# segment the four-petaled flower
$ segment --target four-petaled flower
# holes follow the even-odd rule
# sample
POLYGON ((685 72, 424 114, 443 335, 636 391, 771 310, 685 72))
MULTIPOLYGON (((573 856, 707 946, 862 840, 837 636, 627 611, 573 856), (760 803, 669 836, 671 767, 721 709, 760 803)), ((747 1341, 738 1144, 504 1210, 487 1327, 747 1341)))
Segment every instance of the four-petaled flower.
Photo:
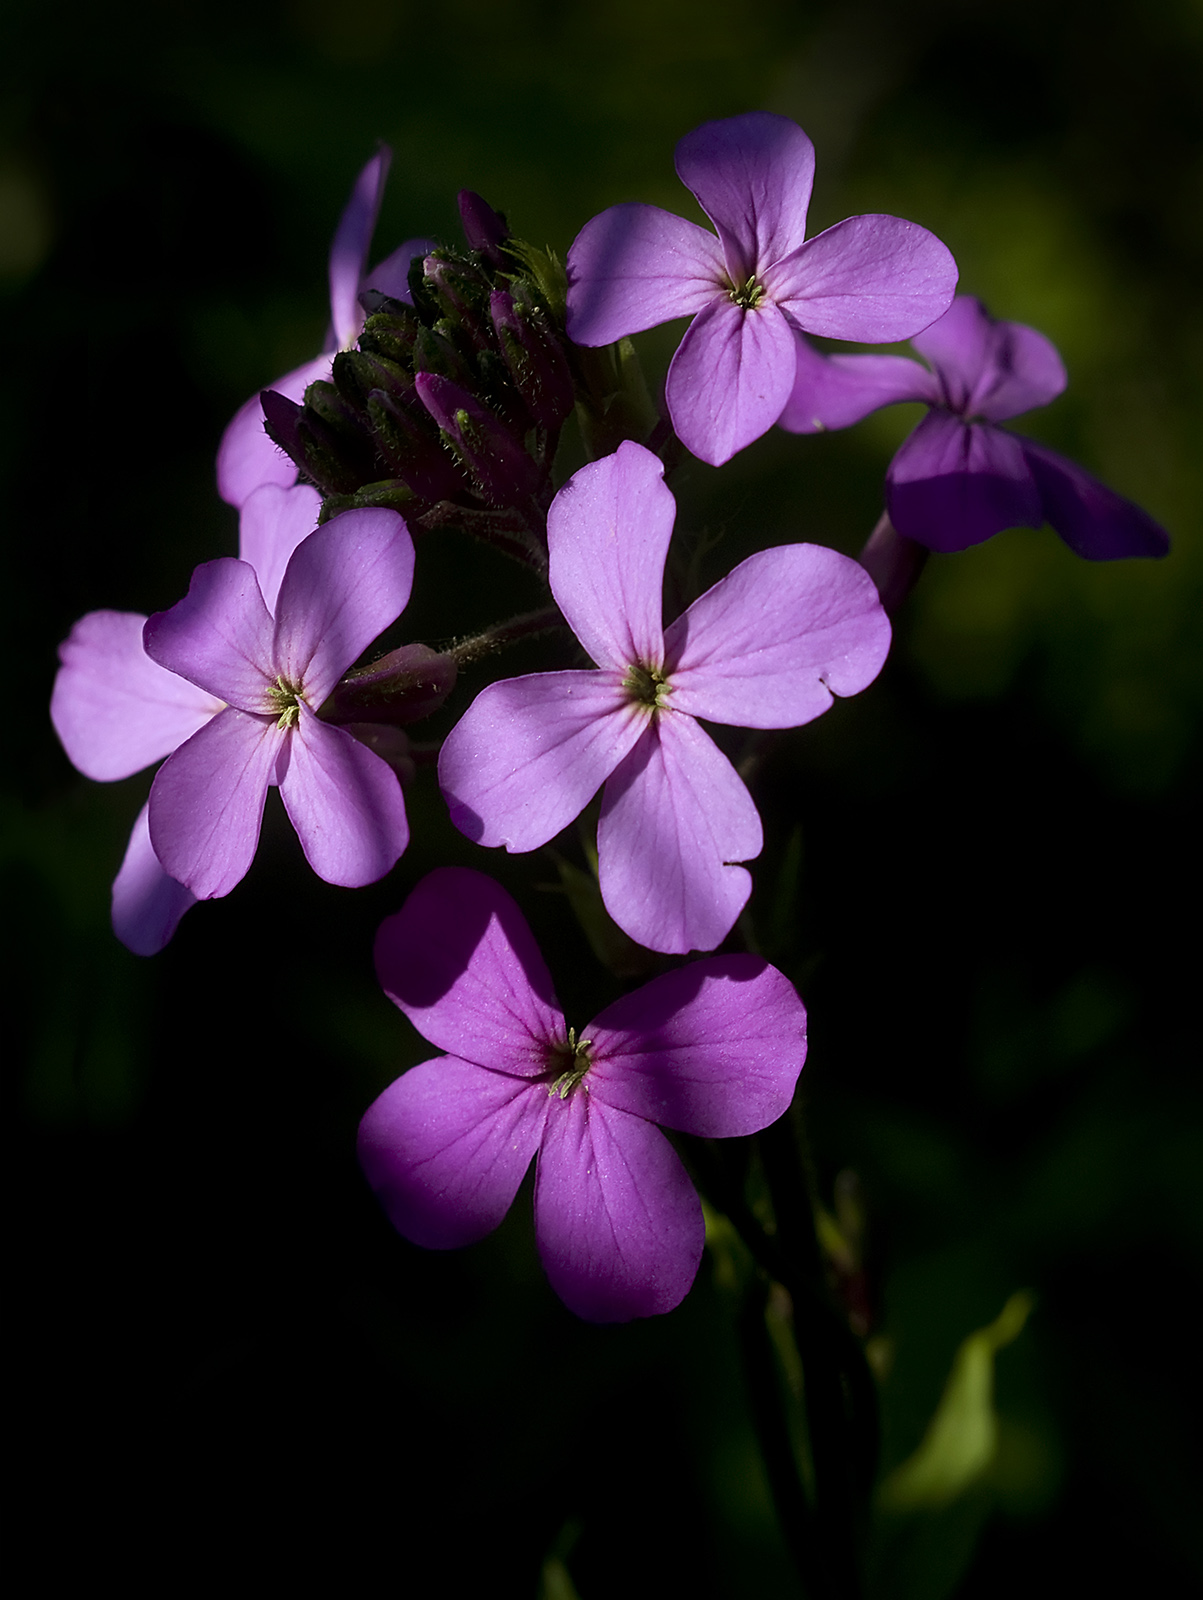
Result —
MULTIPOLYGON (((59 650, 61 664, 51 698, 51 720, 71 762, 84 775, 100 782, 123 779, 170 754, 221 710, 224 702, 154 662, 144 651, 143 634, 147 618, 140 614, 98 610, 79 620, 59 650)), ((154 955, 170 941, 182 916, 196 901, 196 895, 165 872, 151 845, 147 805, 143 806, 135 822, 125 856, 112 888, 112 922, 117 938, 138 955, 154 955)), ((268 608, 274 607, 284 569, 297 545, 316 528, 321 497, 309 486, 284 489, 267 484, 249 496, 240 513, 239 556, 253 567, 268 608)))
POLYGON ((481 693, 443 745, 438 772, 455 824, 474 841, 522 853, 543 845, 574 819, 604 782, 597 842, 601 895, 611 915, 626 932, 651 949, 668 952, 712 949, 726 936, 750 894, 750 875, 741 865, 763 847, 759 814, 740 777, 695 719, 763 729, 800 726, 827 710, 833 696, 857 693, 875 678, 887 654, 891 631, 872 581, 858 564, 830 549, 801 543, 753 554, 689 607, 666 631, 661 622, 662 576, 676 508, 657 456, 627 441, 616 454, 582 468, 557 495, 548 517, 551 588, 561 610, 598 669, 535 674, 492 684, 481 693))
MULTIPOLYGON (((364 314, 359 301, 360 291, 373 290, 409 304, 408 271, 413 258, 426 255, 434 246, 431 240, 420 238, 406 241, 368 273, 365 268, 391 160, 391 150, 384 145, 360 172, 334 236, 329 259, 330 325, 322 354, 266 386, 298 403, 311 382, 330 378, 334 353, 353 347, 364 326, 364 314)), ((242 405, 223 433, 217 459, 218 490, 224 500, 240 508, 253 490, 267 482, 283 487, 296 483, 297 466, 266 434, 260 396, 258 391, 242 405)))
POLYGON ((938 318, 951 303, 958 272, 949 250, 924 228, 892 216, 855 216, 806 241, 805 226, 814 172, 814 149, 807 135, 787 117, 753 113, 700 126, 678 142, 676 170, 716 227, 717 235, 652 205, 629 203, 612 207, 586 224, 568 253, 568 333, 579 345, 603 345, 677 317, 694 317, 670 366, 665 397, 681 441, 702 460, 719 466, 775 424, 795 385, 798 330, 866 343, 906 339, 938 318))
POLYGON ((429 1042, 448 1053, 413 1067, 378 1098, 364 1117, 359 1138, 360 1163, 390 1219, 403 1235, 427 1248, 457 1248, 480 1239, 499 1225, 537 1153, 534 1206, 538 1249, 552 1286, 572 1311, 590 1321, 618 1321, 669 1311, 685 1297, 698 1269, 704 1233, 701 1205, 680 1160, 656 1124, 706 1138, 751 1134, 783 1115, 790 1102, 806 1051, 804 1007, 786 978, 762 960, 748 955, 709 958, 662 976, 603 1010, 579 1035, 565 1026, 546 967, 519 909, 499 884, 466 868, 442 868, 426 877, 377 934, 375 965, 385 991, 429 1042))
POLYGON ((151 616, 144 630, 144 646, 151 659, 224 703, 221 709, 169 757, 154 779, 149 800, 149 836, 163 869, 200 899, 225 895, 243 878, 255 853, 267 789, 276 784, 312 869, 328 882, 350 887, 371 883, 389 871, 408 843, 408 829, 400 785, 390 765, 341 728, 320 721, 316 713, 344 672, 402 611, 409 597, 414 559, 412 541, 400 516, 388 510, 354 509, 332 519, 300 543, 286 565, 272 617, 252 566, 226 557, 196 568, 187 596, 169 611, 151 616))
POLYGON ((1057 351, 1046 337, 1026 325, 992 319, 976 297, 959 296, 949 312, 911 341, 932 370, 904 357, 888 355, 821 355, 807 345, 799 351, 797 386, 779 421, 782 427, 802 434, 849 426, 884 405, 921 400, 931 408, 894 456, 886 478, 886 502, 896 532, 937 552, 959 551, 1012 526, 1040 527, 1046 520, 1078 555, 1097 560, 1166 554, 1169 535, 1142 509, 1105 487, 1073 462, 1037 442, 1002 429, 998 424, 1054 400, 1066 386, 1066 373, 1057 351))

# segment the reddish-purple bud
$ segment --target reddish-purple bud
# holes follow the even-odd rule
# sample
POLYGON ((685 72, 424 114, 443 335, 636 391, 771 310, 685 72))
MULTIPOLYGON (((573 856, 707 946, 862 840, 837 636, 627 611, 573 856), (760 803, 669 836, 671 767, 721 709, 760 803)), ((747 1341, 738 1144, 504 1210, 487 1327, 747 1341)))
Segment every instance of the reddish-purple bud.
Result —
POLYGON ((449 380, 424 371, 415 378, 415 387, 421 401, 456 451, 487 501, 499 506, 512 506, 527 500, 539 484, 540 470, 523 445, 498 417, 484 407, 472 394, 449 380))
POLYGON ((458 670, 454 659, 417 642, 397 649, 365 667, 351 671, 338 683, 320 710, 322 720, 340 725, 372 723, 399 725, 419 721, 438 709, 454 687, 458 670))
POLYGON ((504 291, 494 290, 490 297, 490 315, 507 365, 514 382, 536 423, 547 429, 557 429, 572 411, 575 398, 572 376, 561 345, 546 315, 536 307, 504 291))
POLYGON ((502 247, 509 236, 509 230, 504 217, 493 209, 480 195, 466 189, 459 192, 457 199, 463 229, 469 248, 478 252, 496 266, 506 265, 506 258, 502 247))

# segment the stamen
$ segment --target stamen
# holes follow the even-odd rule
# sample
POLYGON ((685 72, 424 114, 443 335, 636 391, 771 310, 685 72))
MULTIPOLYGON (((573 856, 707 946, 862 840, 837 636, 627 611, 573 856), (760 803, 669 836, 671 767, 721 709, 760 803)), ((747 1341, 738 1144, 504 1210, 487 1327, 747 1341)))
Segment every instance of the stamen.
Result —
POLYGON ((279 712, 277 727, 285 730, 295 725, 299 719, 299 708, 302 690, 285 682, 282 676, 277 676, 276 683, 269 687, 268 693, 279 712))

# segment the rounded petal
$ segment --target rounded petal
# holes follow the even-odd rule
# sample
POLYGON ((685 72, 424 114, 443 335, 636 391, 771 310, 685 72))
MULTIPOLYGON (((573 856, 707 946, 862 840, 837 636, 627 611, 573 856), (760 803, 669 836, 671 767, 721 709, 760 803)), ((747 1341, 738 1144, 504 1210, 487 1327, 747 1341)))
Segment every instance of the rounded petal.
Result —
POLYGON ((291 684, 304 684, 305 697, 316 710, 341 677, 357 658, 403 611, 411 592, 414 561, 413 542, 401 516, 384 508, 356 508, 337 515, 300 543, 290 560, 281 583, 276 610, 273 651, 275 669, 291 684))
POLYGON ((674 1150, 658 1129, 641 1119, 599 1104, 583 1087, 564 1100, 552 1098, 537 1167, 535 1195, 536 1235, 540 1256, 554 1291, 576 1315, 593 1322, 616 1322, 668 1312, 681 1302, 694 1281, 705 1241, 701 1204, 674 1150))
POLYGON ((593 1046, 588 1082, 593 1099, 660 1125, 703 1137, 732 1137, 753 1133, 769 1125, 788 1109, 806 1054, 806 1010, 790 982, 758 956, 735 955, 705 959, 665 974, 606 1008, 585 1031, 593 1046))
POLYGON ((510 895, 496 881, 469 869, 448 866, 431 872, 417 885, 399 912, 382 922, 375 943, 376 972, 385 992, 430 1043, 482 1066, 527 1078, 546 1072, 548 1048, 565 1039, 566 1029, 546 966, 523 915, 510 895))
POLYGON ((285 733, 270 719, 254 717, 228 706, 168 758, 155 777, 149 800, 149 829, 155 854, 169 875, 188 887, 199 900, 224 896, 242 879, 251 864, 257 845, 266 795, 285 733))
POLYGON ((111 919, 115 935, 133 953, 144 956, 155 955, 169 943, 183 914, 196 902, 196 895, 166 874, 155 854, 150 839, 148 818, 149 806, 144 804, 135 822, 121 867, 112 887, 111 919))
POLYGON ((1076 554, 1095 561, 1131 557, 1162 557, 1168 553, 1170 541, 1167 532, 1140 507, 1114 492, 1071 461, 1029 439, 1018 441, 1036 484, 1044 517, 1076 554))
POLYGON ((946 313, 912 340, 913 346, 931 364, 939 378, 944 404, 964 418, 979 416, 996 423, 1048 403, 1063 391, 1068 380, 1058 352, 1045 336, 1021 324, 993 320, 977 297, 959 295, 946 313))
POLYGON ((101 782, 124 778, 169 754, 222 708, 222 702, 149 658, 143 646, 144 615, 100 610, 81 617, 59 649, 60 667, 51 697, 50 717, 71 764, 87 777, 101 782))
POLYGON ((905 220, 885 215, 867 215, 847 219, 810 240, 765 275, 766 291, 792 314, 800 330, 821 336, 870 343, 908 339, 944 313, 952 302, 958 275, 955 261, 945 245, 927 230, 905 220))
POLYGON ((439 759, 439 779, 454 825, 474 842, 522 853, 542 846, 573 821, 639 738, 647 723, 647 712, 631 702, 616 673, 573 671, 530 675, 495 683, 483 690, 445 741, 439 759))
POLYGON ((873 582, 859 563, 823 546, 798 543, 753 554, 693 604, 668 630, 666 641, 673 710, 721 723, 760 728, 797 727, 826 711, 833 696, 857 693, 875 679, 888 653, 892 631, 873 582))
POLYGON ((935 377, 919 364, 904 357, 884 355, 825 356, 798 335, 794 388, 777 424, 794 433, 814 433, 851 426, 882 406, 916 400, 934 404, 942 399, 935 377))
POLYGON ((253 567, 267 608, 274 613, 280 584, 288 562, 299 543, 317 528, 322 496, 310 485, 296 485, 287 488, 267 483, 257 489, 244 501, 239 522, 239 559, 253 567))
POLYGON ((569 625, 597 666, 625 672, 632 662, 659 668, 663 660, 662 594, 664 566, 675 520, 675 500, 663 481, 664 465, 651 451, 625 440, 615 453, 578 470, 556 496, 547 515, 551 589, 569 625))
POLYGON ((773 426, 788 400, 796 373, 796 335, 778 308, 768 301, 747 312, 725 296, 695 318, 672 360, 667 377, 666 397, 675 430, 683 443, 698 458, 718 467, 773 426))
MULTIPOLYGON (((266 434, 260 397, 258 391, 243 403, 223 434, 217 457, 217 480, 219 493, 225 501, 240 509, 254 490, 266 483, 288 488, 297 482, 297 466, 266 434)), ((314 381, 330 379, 333 357, 328 352, 309 361, 267 386, 298 404, 307 388, 314 381)))
POLYGON ((345 887, 360 887, 386 876, 408 844, 409 832, 400 783, 390 765, 344 730, 321 722, 302 701, 299 719, 285 747, 277 776, 282 799, 311 868, 325 881, 345 887))
POLYGON ((414 259, 423 258, 437 248, 436 241, 424 238, 414 238, 406 241, 370 271, 362 281, 361 291, 374 290, 391 298, 407 304, 413 304, 408 282, 409 267, 414 259))
POLYGON ((659 712, 646 734, 606 784, 598 829, 599 881, 604 905, 621 928, 645 947, 670 954, 713 949, 729 932, 751 891, 750 873, 735 863, 756 857, 764 840, 755 804, 731 764, 691 717, 670 711, 659 712))
POLYGON ((195 568, 187 596, 168 611, 153 614, 144 626, 143 639, 146 653, 163 667, 187 679, 222 700, 245 711, 266 714, 274 707, 268 691, 275 679, 271 619, 262 598, 254 570, 247 563, 229 558, 220 558, 195 568))
POLYGON ((539 1143, 549 1103, 546 1089, 450 1056, 419 1063, 390 1086, 369 1108, 359 1129, 358 1156, 366 1178, 395 1228, 413 1242, 431 1249, 457 1248, 475 1242, 497 1227, 510 1207, 539 1143))
POLYGON ((348 348, 355 340, 363 324, 363 315, 358 303, 358 294, 373 233, 375 229, 392 156, 391 148, 382 145, 375 156, 360 171, 335 233, 329 259, 331 318, 337 349, 348 348))
POLYGON ((575 344, 602 346, 676 318, 694 315, 726 291, 726 269, 719 241, 703 228, 651 205, 628 203, 609 208, 586 224, 567 253, 567 332, 575 344))
POLYGON ((731 277, 739 282, 794 251, 803 241, 815 166, 814 147, 802 129, 787 117, 765 112, 755 112, 704 124, 683 137, 678 143, 675 162, 677 173, 717 228, 731 277))
POLYGON ((930 412, 898 450, 887 473, 886 496, 891 522, 899 533, 938 552, 953 552, 983 541, 1008 526, 1040 526, 1044 520, 1036 486, 1018 438, 988 424, 969 424, 939 408, 930 412))

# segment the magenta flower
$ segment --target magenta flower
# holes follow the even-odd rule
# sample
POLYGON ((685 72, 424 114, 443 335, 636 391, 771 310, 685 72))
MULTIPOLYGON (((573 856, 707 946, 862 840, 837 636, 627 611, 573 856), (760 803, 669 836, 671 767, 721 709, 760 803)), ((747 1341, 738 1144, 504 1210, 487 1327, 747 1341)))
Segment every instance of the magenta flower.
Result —
MULTIPOLYGON (((144 615, 100 610, 81 618, 59 650, 61 664, 52 693, 51 718, 64 749, 77 770, 97 781, 120 780, 167 756, 222 710, 223 701, 151 660, 143 646, 144 615)), ((166 947, 185 911, 196 902, 195 894, 164 872, 150 842, 147 805, 138 814, 112 893, 112 922, 117 937, 136 954, 151 955, 166 947)), ((268 605, 273 606, 285 566, 296 545, 315 528, 321 499, 311 487, 284 489, 268 485, 250 495, 240 515, 240 558, 254 566, 268 605)))
POLYGON ((789 431, 807 433, 849 426, 882 406, 905 401, 923 401, 931 408, 893 457, 886 479, 887 509, 896 532, 933 550, 943 552, 962 550, 1012 526, 1041 527, 1046 520, 1076 553, 1092 560, 1165 555, 1169 536, 1148 514, 1054 451, 997 425, 1054 399, 1066 388, 1066 373, 1056 348, 1040 332, 1020 324, 992 319, 976 297, 959 296, 949 312, 911 342, 932 370, 906 358, 887 355, 821 355, 807 345, 799 353, 797 386, 779 421, 789 431))
POLYGON ((482 1238, 502 1222, 536 1153, 535 1215, 538 1249, 553 1288, 573 1312, 590 1321, 609 1322, 666 1312, 680 1303, 695 1278, 705 1237, 701 1206, 685 1170, 658 1125, 705 1137, 743 1136, 764 1128, 787 1110, 806 1054, 805 1010, 789 982, 765 961, 746 955, 707 959, 664 975, 608 1007, 578 1035, 567 1028, 537 946, 515 902, 494 881, 464 868, 442 868, 428 875, 377 934, 375 966, 386 993, 431 1043, 449 1053, 414 1066, 375 1101, 360 1125, 359 1156, 369 1182, 395 1227, 415 1243, 435 1250, 461 1247, 482 1238))
POLYGON ((805 226, 814 172, 814 149, 806 134, 786 117, 759 112, 705 124, 684 137, 676 148, 676 171, 716 227, 717 235, 651 205, 632 203, 614 206, 586 224, 568 253, 568 333, 579 345, 600 346, 675 318, 694 317, 668 370, 666 399, 676 433, 694 454, 715 466, 725 462, 775 424, 795 385, 798 330, 840 339, 874 342, 905 339, 945 312, 956 288, 957 268, 947 248, 924 228, 897 218, 875 214, 847 219, 807 242, 805 226))
POLYGON ((665 953, 712 949, 725 937, 750 894, 750 875, 741 865, 763 847, 759 816, 744 784, 696 719, 762 729, 803 725, 826 710, 834 696, 856 693, 874 679, 887 654, 891 630, 871 581, 856 563, 829 549, 802 544, 769 549, 745 560, 665 630, 661 622, 662 575, 676 508, 657 456, 627 441, 615 455, 583 467, 558 494, 549 511, 550 585, 562 612, 598 669, 536 674, 492 684, 479 695, 442 747, 438 774, 456 826, 477 842, 523 853, 545 844, 576 817, 601 785, 605 786, 597 837, 601 894, 610 914, 633 938, 665 953))
POLYGON ((272 617, 251 565, 225 557, 197 567, 186 599, 149 619, 144 630, 145 650, 152 660, 223 702, 223 707, 167 759, 155 778, 149 801, 150 840, 164 870, 200 899, 226 895, 243 876, 255 854, 267 789, 276 784, 311 867, 329 883, 359 887, 389 872, 409 840, 405 809, 397 778, 389 765, 346 731, 318 720, 316 712, 347 668, 405 608, 412 582, 413 545, 401 517, 388 510, 355 509, 333 519, 299 543, 283 573, 272 617))
MULTIPOLYGON (((333 354, 355 345, 365 321, 359 298, 361 291, 372 289, 410 304, 407 276, 411 260, 432 250, 432 240, 409 239, 367 274, 367 257, 393 153, 384 145, 360 172, 335 234, 329 260, 331 322, 323 353, 267 386, 294 402, 300 402, 309 383, 331 377, 333 354)), ((296 464, 275 445, 264 430, 264 416, 258 391, 242 405, 224 432, 217 457, 218 490, 224 500, 240 508, 253 490, 265 483, 286 487, 296 483, 296 464)))

